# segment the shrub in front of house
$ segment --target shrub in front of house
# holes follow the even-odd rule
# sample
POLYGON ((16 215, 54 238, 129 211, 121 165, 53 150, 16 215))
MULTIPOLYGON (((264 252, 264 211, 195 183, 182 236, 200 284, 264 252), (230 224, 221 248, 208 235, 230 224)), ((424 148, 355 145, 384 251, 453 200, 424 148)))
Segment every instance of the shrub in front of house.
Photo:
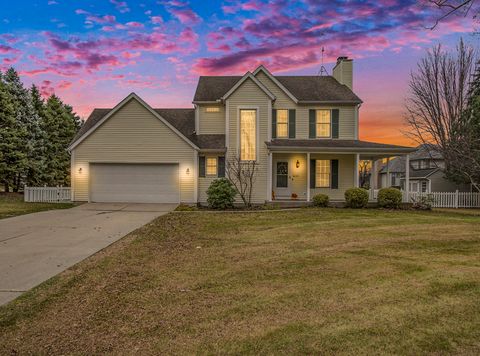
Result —
POLYGON ((312 201, 314 206, 319 207, 327 207, 329 203, 329 199, 328 195, 322 194, 317 194, 313 196, 312 201))
POLYGON ((209 207, 213 209, 225 209, 232 208, 236 195, 236 191, 230 181, 225 178, 215 179, 210 185, 207 191, 207 202, 209 207))
POLYGON ((345 191, 345 197, 346 207, 353 208, 365 208, 367 205, 369 196, 368 191, 362 188, 350 188, 345 191))
POLYGON ((377 199, 379 207, 390 209, 396 209, 400 208, 402 200, 402 195, 401 191, 395 188, 383 188, 379 190, 377 199))
POLYGON ((412 199, 412 208, 418 210, 432 210, 434 199, 432 194, 428 194, 426 195, 422 195, 414 199, 412 199))

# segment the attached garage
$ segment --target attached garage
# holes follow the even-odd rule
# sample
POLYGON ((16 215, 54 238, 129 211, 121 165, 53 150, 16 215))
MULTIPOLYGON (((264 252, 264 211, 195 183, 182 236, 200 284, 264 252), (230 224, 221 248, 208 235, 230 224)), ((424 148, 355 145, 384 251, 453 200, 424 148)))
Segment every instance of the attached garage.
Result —
POLYGON ((180 203, 179 169, 178 164, 130 164, 108 163, 90 163, 90 202, 122 202, 145 203, 180 203))

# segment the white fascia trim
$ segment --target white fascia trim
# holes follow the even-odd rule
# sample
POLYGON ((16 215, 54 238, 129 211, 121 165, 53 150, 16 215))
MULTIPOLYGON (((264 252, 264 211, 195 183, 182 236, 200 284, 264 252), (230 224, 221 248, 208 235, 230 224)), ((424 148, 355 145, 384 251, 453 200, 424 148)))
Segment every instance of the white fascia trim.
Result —
POLYGON ((295 104, 298 104, 298 99, 275 78, 263 65, 260 65, 253 73, 254 77, 255 76, 261 71, 263 71, 265 75, 277 85, 291 100, 295 102, 295 104))
POLYGON ((130 94, 118 104, 104 117, 85 133, 68 147, 69 152, 77 146, 99 127, 107 120, 117 112, 132 99, 136 100, 143 106, 153 115, 163 123, 181 138, 193 148, 197 150, 200 149, 188 140, 185 136, 174 127, 165 119, 162 117, 142 99, 136 94, 132 92, 131 94, 130 94))
POLYGON ((225 100, 235 92, 247 79, 251 79, 271 100, 275 100, 276 98, 260 81, 253 76, 251 72, 247 72, 225 95, 220 99, 225 100))

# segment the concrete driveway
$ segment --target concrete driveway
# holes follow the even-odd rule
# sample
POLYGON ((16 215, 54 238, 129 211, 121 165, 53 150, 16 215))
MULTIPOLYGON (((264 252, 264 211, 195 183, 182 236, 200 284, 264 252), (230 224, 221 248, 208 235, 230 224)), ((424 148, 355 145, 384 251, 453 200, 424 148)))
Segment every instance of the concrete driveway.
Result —
POLYGON ((12 300, 21 294, 102 249, 157 217, 167 213, 175 208, 176 204, 124 204, 90 203, 63 210, 53 210, 4 219, 0 220, 0 305, 12 300))

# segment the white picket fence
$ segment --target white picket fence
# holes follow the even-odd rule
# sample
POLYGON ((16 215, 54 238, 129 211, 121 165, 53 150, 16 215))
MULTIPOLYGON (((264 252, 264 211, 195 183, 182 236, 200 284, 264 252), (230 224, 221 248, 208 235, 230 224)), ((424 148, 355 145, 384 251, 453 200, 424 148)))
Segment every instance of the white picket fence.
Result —
POLYGON ((439 192, 423 193, 413 192, 409 193, 409 201, 413 202, 417 200, 423 196, 427 196, 431 197, 433 201, 432 206, 439 208, 480 208, 480 193, 474 192, 439 192))
MULTIPOLYGON (((403 196, 403 202, 415 202, 423 196, 430 196, 433 201, 432 206, 439 208, 480 208, 480 192, 433 192, 429 193, 409 192, 408 199, 406 196, 406 192, 402 190, 403 196)), ((378 189, 374 190, 369 190, 369 201, 377 201, 378 195, 378 189)))
POLYGON ((43 202, 54 203, 69 202, 71 198, 71 187, 29 187, 25 186, 24 191, 24 202, 43 202))

